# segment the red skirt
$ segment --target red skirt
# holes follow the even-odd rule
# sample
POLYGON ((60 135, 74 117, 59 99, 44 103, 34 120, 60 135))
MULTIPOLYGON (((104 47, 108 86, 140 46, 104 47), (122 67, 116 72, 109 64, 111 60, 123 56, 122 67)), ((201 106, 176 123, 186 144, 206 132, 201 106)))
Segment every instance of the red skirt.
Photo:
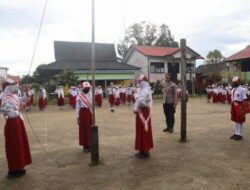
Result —
POLYGON ((71 106, 75 108, 76 104, 76 97, 78 96, 73 96, 72 99, 71 105, 72 104, 71 106))
POLYGON ((127 102, 130 103, 131 103, 132 97, 132 95, 127 95, 127 102))
POLYGON ((222 94, 220 96, 220 101, 221 103, 225 103, 226 99, 227 101, 227 96, 222 94))
POLYGON ((217 103, 219 98, 220 97, 216 94, 213 94, 212 98, 213 102, 213 103, 217 103))
POLYGON ((69 102, 72 107, 75 108, 76 104, 76 96, 71 96, 70 94, 69 98, 69 102))
POLYGON ((4 129, 5 139, 5 143, 6 155, 8 163, 8 167, 10 171, 21 170, 27 165, 32 163, 29 145, 24 123, 22 119, 19 116, 15 118, 7 119, 7 121, 4 129))
POLYGON ((64 106, 64 98, 61 96, 60 96, 57 101, 57 105, 60 106, 64 106))
POLYGON ((120 93, 121 101, 124 105, 126 102, 126 94, 124 93, 120 93))
POLYGON ((96 105, 100 107, 102 106, 102 96, 103 95, 99 94, 97 95, 96 96, 96 105))
POLYGON ((132 95, 132 102, 135 103, 135 95, 134 97, 135 92, 133 92, 132 95))
MULTIPOLYGON (((145 125, 141 120, 138 112, 137 111, 136 118, 136 128, 135 145, 135 150, 137 150, 140 152, 149 152, 150 149, 153 148, 153 139, 152 134, 151 119, 149 119, 148 124, 148 131, 145 130, 145 125)), ((147 107, 143 107, 145 108, 139 108, 143 115, 145 119, 147 119, 150 113, 150 109, 147 107)))
POLYGON ((244 111, 243 103, 239 102, 241 103, 234 103, 234 101, 231 105, 231 120, 238 123, 244 123, 245 121, 245 109, 244 111))
POLYGON ((110 106, 113 106, 115 102, 115 98, 114 95, 110 94, 112 95, 109 95, 109 100, 110 106))
POLYGON ((31 105, 33 105, 34 101, 34 96, 32 95, 31 94, 30 99, 31 105))
POLYGON ((230 105, 231 103, 231 94, 227 94, 227 100, 230 105))
POLYGON ((26 107, 31 107, 32 105, 32 101, 30 96, 28 103, 27 101, 26 103, 26 107))
POLYGON ((247 95, 247 101, 250 101, 250 95, 247 95))
POLYGON ((118 106, 119 106, 121 102, 120 98, 116 98, 115 101, 115 105, 118 106))
POLYGON ((72 97, 69 93, 69 103, 72 107, 72 101, 73 95, 72 97))
POLYGON ((45 108, 47 104, 47 100, 42 98, 39 98, 39 107, 41 110, 45 108))
POLYGON ((90 133, 92 122, 92 114, 88 108, 81 108, 79 113, 79 117, 81 124, 80 126, 79 124, 79 145, 88 146, 90 146, 91 142, 90 137, 90 133))
POLYGON ((98 102, 97 98, 98 100, 98 95, 95 94, 95 102, 97 106, 97 100, 98 102))

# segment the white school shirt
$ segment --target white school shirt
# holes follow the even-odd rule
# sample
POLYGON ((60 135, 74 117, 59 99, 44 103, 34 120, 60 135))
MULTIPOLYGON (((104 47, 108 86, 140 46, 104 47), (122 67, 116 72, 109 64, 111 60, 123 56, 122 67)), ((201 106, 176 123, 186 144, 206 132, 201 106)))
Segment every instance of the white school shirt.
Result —
MULTIPOLYGON (((79 118, 79 113, 80 109, 85 107, 88 108, 88 107, 83 101, 80 97, 81 96, 77 95, 76 100, 76 110, 75 114, 76 112, 76 117, 79 118)), ((90 103, 92 107, 92 94, 90 90, 88 93, 83 95, 83 93, 79 93, 82 95, 87 98, 87 99, 90 103)), ((90 109, 92 109, 91 107, 90 109)))
POLYGON ((239 86, 238 87, 233 89, 231 95, 232 102, 233 101, 240 101, 240 102, 248 98, 246 96, 246 91, 241 85, 239 86))

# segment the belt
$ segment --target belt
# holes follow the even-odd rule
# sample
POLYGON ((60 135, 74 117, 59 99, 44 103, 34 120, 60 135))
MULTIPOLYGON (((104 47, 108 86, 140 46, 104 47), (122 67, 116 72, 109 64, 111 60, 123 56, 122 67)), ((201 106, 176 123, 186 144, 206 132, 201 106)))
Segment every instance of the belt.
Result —
POLYGON ((242 103, 242 101, 232 101, 235 103, 242 103))

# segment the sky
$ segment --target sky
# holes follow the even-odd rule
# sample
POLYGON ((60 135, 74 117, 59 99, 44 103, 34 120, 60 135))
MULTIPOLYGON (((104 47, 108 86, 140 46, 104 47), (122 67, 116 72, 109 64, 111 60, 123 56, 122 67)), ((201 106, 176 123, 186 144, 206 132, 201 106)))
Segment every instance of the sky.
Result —
MULTIPOLYGON (((187 45, 204 57, 206 57, 209 51, 216 49, 220 50, 223 56, 227 57, 243 49, 250 44, 250 0, 244 0, 166 0, 95 0, 95 41, 102 43, 117 43, 124 37, 125 29, 134 23, 144 21, 159 25, 163 23, 168 25, 176 41, 180 41, 184 37, 187 41, 187 45)), ((42 16, 43 11, 46 0, 0 0, 0 67, 8 67, 8 74, 21 76, 28 74, 37 35, 42 16)), ((55 60, 54 55, 54 49, 53 45, 55 40, 66 41, 87 42, 91 42, 91 4, 92 0, 47 0, 47 6, 40 36, 31 69, 31 75, 38 65, 51 63, 55 60)), ((198 65, 203 63, 203 61, 199 61, 198 65)))

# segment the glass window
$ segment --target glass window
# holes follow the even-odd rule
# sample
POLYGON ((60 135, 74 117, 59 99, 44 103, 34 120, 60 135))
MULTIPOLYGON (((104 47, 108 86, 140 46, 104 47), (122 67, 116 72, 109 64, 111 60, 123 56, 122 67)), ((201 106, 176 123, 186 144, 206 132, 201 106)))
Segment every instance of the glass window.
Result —
POLYGON ((173 63, 168 63, 168 73, 173 73, 171 74, 175 73, 179 73, 180 71, 179 67, 180 69, 179 63, 171 64, 173 63))
POLYGON ((243 60, 241 63, 241 71, 244 72, 249 72, 250 70, 250 66, 249 61, 250 63, 249 59, 247 62, 247 60, 243 60))
POLYGON ((150 73, 165 73, 164 64, 164 62, 151 62, 150 65, 150 73))

